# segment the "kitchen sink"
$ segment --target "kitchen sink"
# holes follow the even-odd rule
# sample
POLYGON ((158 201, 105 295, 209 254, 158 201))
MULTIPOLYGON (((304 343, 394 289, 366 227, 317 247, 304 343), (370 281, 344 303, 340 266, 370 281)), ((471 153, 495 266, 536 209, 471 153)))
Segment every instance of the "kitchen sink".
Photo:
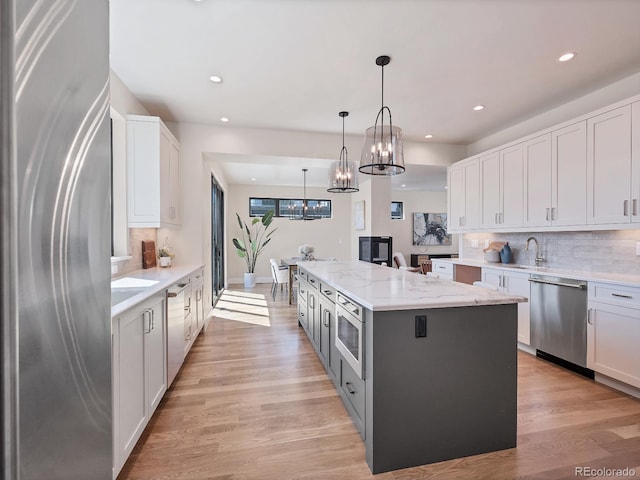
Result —
POLYGON ((140 287, 138 288, 112 288, 111 293, 111 306, 116 305, 146 290, 149 287, 140 287))
POLYGON ((152 280, 142 279, 131 277, 124 277, 119 279, 118 279, 111 282, 111 306, 116 305, 144 291, 158 283, 158 281, 152 280))

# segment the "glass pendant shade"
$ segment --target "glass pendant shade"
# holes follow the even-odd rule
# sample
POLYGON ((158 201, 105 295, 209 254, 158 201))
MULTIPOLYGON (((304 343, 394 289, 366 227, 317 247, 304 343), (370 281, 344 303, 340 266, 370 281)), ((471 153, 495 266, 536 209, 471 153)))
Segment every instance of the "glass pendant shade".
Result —
POLYGON ((377 125, 370 127, 366 130, 359 171, 366 174, 373 175, 396 175, 405 172, 403 151, 402 134, 402 130, 398 127, 388 125, 384 126, 377 125))
POLYGON ((342 147, 338 161, 333 163, 329 171, 329 187, 326 191, 333 193, 351 193, 359 191, 358 182, 358 175, 356 162, 348 162, 348 153, 344 139, 344 118, 348 116, 348 112, 343 111, 338 113, 343 120, 343 134, 342 147))
POLYGON ((382 77, 382 84, 381 107, 378 112, 374 126, 370 127, 366 130, 364 143, 361 156, 359 171, 364 174, 375 175, 396 175, 405 172, 402 137, 402 132, 399 127, 393 126, 390 108, 384 104, 384 66, 390 64, 390 56, 378 56, 375 63, 381 67, 382 77))

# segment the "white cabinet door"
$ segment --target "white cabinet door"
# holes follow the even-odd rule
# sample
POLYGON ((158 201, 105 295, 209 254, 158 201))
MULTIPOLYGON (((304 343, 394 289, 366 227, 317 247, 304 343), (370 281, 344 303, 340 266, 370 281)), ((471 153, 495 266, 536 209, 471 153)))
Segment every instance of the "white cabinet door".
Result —
POLYGON ((475 160, 464 164, 464 189, 465 193, 464 200, 463 230, 471 230, 477 228, 480 223, 480 205, 481 201, 480 192, 480 169, 478 160, 475 160))
POLYGON ((632 104, 632 178, 631 221, 634 223, 640 222, 640 102, 636 102, 632 104))
POLYGON ((127 117, 127 161, 128 221, 131 228, 146 228, 175 227, 180 225, 180 146, 176 139, 158 117, 133 115, 127 117))
POLYGON ((480 222, 482 227, 487 228, 495 228, 499 226, 502 213, 501 177, 500 156, 498 152, 492 154, 478 159, 481 178, 481 217, 480 222))
POLYGON ((482 268, 482 281, 489 284, 497 286, 500 291, 504 292, 505 290, 503 286, 503 279, 502 270, 500 269, 482 268))
POLYGON ((631 170, 631 105, 627 105, 589 119, 587 124, 587 224, 621 224, 630 222, 631 170))
MULTIPOLYGON (((522 273, 505 270, 504 274, 506 278, 504 282, 507 286, 506 290, 509 294, 522 296, 528 299, 530 296, 530 284, 529 279, 530 275, 526 273, 522 273)), ((523 303, 518 303, 518 341, 526 345, 530 345, 530 305, 528 301, 523 303)))
POLYGON ((148 415, 149 419, 159 404, 167 388, 166 333, 165 304, 165 300, 161 299, 148 309, 146 313, 145 338, 145 353, 147 400, 148 415))
POLYGON ((464 213, 464 200, 465 196, 464 187, 464 173, 462 165, 457 165, 448 169, 448 213, 449 221, 448 230, 452 232, 457 232, 462 230, 462 224, 464 213))
POLYGON ((501 173, 500 190, 501 194, 500 203, 501 207, 498 219, 499 226, 502 228, 509 227, 523 227, 524 172, 523 163, 523 145, 519 144, 504 150, 500 151, 500 165, 501 173))
POLYGON ((640 388, 640 310, 595 302, 590 302, 589 317, 587 328, 587 343, 588 349, 587 366, 595 371, 633 386, 640 388))
POLYGON ((581 225, 586 225, 587 197, 587 157, 586 150, 587 146, 586 121, 580 122, 552 132, 552 181, 551 216, 552 224, 560 226, 581 225))
POLYGON ((547 226, 551 224, 552 172, 551 134, 546 134, 526 142, 523 144, 524 162, 525 187, 523 213, 525 226, 547 226))
POLYGON ((117 457, 120 461, 117 470, 123 465, 143 431, 147 421, 147 414, 145 394, 145 360, 144 347, 145 335, 144 331, 146 315, 137 310, 128 315, 124 315, 119 319, 117 360, 119 367, 119 375, 117 379, 119 396, 116 400, 119 421, 118 430, 119 435, 117 457))

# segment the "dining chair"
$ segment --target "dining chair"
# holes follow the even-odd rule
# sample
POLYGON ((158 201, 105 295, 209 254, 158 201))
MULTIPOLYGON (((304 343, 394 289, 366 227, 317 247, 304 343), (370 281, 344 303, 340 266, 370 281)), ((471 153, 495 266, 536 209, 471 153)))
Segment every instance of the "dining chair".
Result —
POLYGON ((418 267, 411 267, 407 265, 404 255, 400 252, 394 252, 392 257, 396 268, 403 270, 406 270, 412 272, 416 272, 420 273, 422 268, 418 267))
POLYGON ((272 277, 273 281, 271 291, 273 300, 275 300, 275 295, 277 290, 277 286, 280 285, 282 291, 284 286, 288 285, 289 278, 288 277, 288 267, 279 265, 275 259, 271 258, 270 261, 272 272, 272 277))

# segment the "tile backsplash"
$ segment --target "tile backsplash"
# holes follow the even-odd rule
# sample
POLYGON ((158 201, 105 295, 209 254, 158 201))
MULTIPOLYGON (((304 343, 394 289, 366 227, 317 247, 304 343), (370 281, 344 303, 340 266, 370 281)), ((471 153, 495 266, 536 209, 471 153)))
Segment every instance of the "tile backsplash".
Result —
POLYGON ((117 272, 112 273, 112 277, 118 277, 136 270, 142 269, 142 241, 147 241, 151 240, 156 241, 156 249, 157 247, 157 229, 153 228, 133 228, 129 230, 129 254, 132 258, 129 261, 118 264, 117 272))
POLYGON ((525 251, 525 241, 532 236, 540 242, 541 255, 544 259, 543 266, 555 268, 608 273, 640 274, 640 256, 636 256, 636 242, 640 242, 640 230, 628 230, 575 232, 516 233, 473 233, 461 235, 460 247, 460 257, 480 260, 484 260, 485 241, 495 241, 508 242, 513 252, 513 263, 533 265, 535 257, 535 242, 530 242, 529 249, 525 251), (475 240, 478 244, 477 248, 473 246, 475 240))

